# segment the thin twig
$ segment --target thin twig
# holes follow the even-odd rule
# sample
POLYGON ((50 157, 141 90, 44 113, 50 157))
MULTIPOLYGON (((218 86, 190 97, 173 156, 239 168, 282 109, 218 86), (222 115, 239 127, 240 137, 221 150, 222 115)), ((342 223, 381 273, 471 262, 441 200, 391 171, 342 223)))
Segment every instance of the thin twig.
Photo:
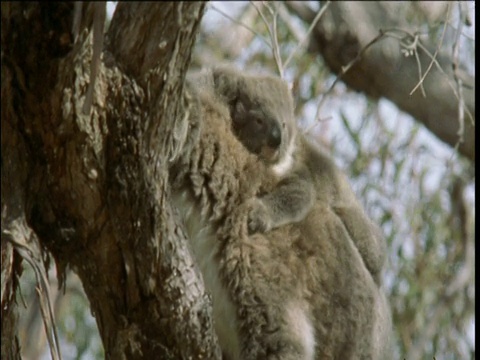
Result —
POLYGON ((103 50, 104 36, 105 38, 104 30, 106 15, 106 2, 97 2, 93 3, 93 14, 92 57, 90 65, 90 80, 82 109, 83 114, 89 115, 93 101, 93 94, 95 87, 96 79, 97 79, 101 61, 101 55, 103 50))
POLYGON ((236 24, 245 28, 251 32, 256 36, 262 40, 267 46, 271 48, 271 45, 263 35, 259 33, 249 26, 234 18, 229 15, 218 8, 212 4, 210 4, 211 9, 215 11, 216 11, 236 24))
POLYGON ((282 20, 288 28, 290 33, 292 34, 295 39, 295 41, 299 42, 303 40, 305 36, 305 31, 292 23, 292 16, 289 12, 286 6, 283 2, 277 2, 275 3, 279 13, 279 15, 282 20))
MULTIPOLYGON (((455 98, 460 102, 460 98, 455 85, 452 82, 437 60, 429 50, 420 42, 417 43, 418 47, 425 52, 425 53, 432 61, 441 74, 447 78, 447 83, 450 88, 454 94, 455 98)), ((393 29, 385 30, 383 31, 386 36, 402 41, 403 38, 394 33, 402 33, 412 37, 416 36, 415 35, 405 30, 391 28, 393 29)), ((464 104, 464 111, 468 116, 470 120, 472 125, 474 125, 474 120, 473 116, 467 107, 466 108, 464 104)))
POLYGON ((417 48, 419 40, 419 35, 415 33, 414 38, 412 44, 407 44, 401 41, 401 45, 404 47, 406 56, 409 56, 412 51, 414 55, 417 63, 417 67, 419 78, 419 83, 423 97, 426 98, 426 94, 423 86, 422 75, 422 71, 420 59, 419 57, 417 48))
POLYGON ((19 220, 14 223, 12 228, 2 232, 8 236, 4 237, 12 244, 19 255, 27 262, 31 265, 34 271, 36 279, 38 285, 37 290, 42 314, 42 318, 45 328, 47 338, 53 360, 62 360, 59 340, 56 327, 49 289, 49 285, 44 265, 41 260, 39 240, 34 232, 26 225, 24 220, 19 220), (28 244, 26 238, 30 240, 28 244))
MULTIPOLYGON (((419 46, 431 59, 433 59, 435 64, 437 68, 442 74, 446 76, 448 80, 447 82, 450 87, 454 93, 454 94, 456 98, 460 103, 460 97, 455 87, 452 83, 443 69, 436 59, 434 59, 432 54, 431 54, 427 48, 420 43, 419 46)), ((473 116, 469 110, 469 109, 464 106, 464 110, 470 118, 472 125, 474 125, 474 120, 473 116)))
MULTIPOLYGON (((412 95, 416 90, 419 86, 421 86, 423 91, 423 84, 424 80, 431 69, 437 56, 440 49, 443 43, 445 33, 446 33, 447 24, 449 23, 445 22, 441 37, 434 54, 433 53, 433 58, 430 62, 429 66, 428 66, 426 71, 421 78, 419 82, 412 90, 409 95, 412 95)), ((447 9, 447 21, 448 21, 450 13, 451 8, 451 4, 448 4, 447 9)))
POLYGON ((296 47, 292 52, 287 59, 284 64, 285 67, 287 67, 289 63, 292 59, 295 54, 309 37, 311 33, 326 10, 329 6, 331 2, 332 1, 327 1, 320 11, 317 14, 312 22, 303 39, 298 43, 296 47))
POLYGON ((258 13, 261 17, 266 27, 270 37, 271 42, 271 46, 274 58, 280 75, 284 74, 283 73, 283 68, 281 63, 281 59, 279 51, 279 47, 278 43, 275 42, 275 37, 269 24, 265 16, 262 11, 258 8, 254 1, 251 1, 252 6, 256 9, 258 13))
POLYGON ((284 70, 285 68, 282 61, 280 52, 280 48, 278 38, 277 23, 278 11, 275 9, 273 16, 273 31, 272 29, 273 36, 274 50, 275 48, 276 57, 279 65, 278 66, 280 70, 280 77, 284 79, 284 70))
MULTIPOLYGON (((461 35, 465 37, 468 40, 472 42, 475 42, 475 38, 469 34, 462 31, 461 35)), ((457 31, 457 27, 454 26, 449 22, 446 24, 451 27, 454 31, 457 31)))
POLYGON ((459 66, 459 59, 458 61, 459 54, 460 42, 460 38, 462 31, 463 24, 462 13, 462 8, 459 2, 459 19, 455 39, 452 50, 452 65, 454 77, 455 81, 457 85, 457 89, 459 98, 458 111, 459 130, 458 130, 457 134, 459 138, 458 142, 460 143, 464 141, 464 131, 465 127, 464 120, 464 110, 463 112, 464 104, 463 89, 462 84, 462 80, 458 77, 457 73, 459 66))
POLYGON ((354 59, 349 62, 346 66, 342 67, 341 72, 337 76, 332 84, 325 93, 319 103, 317 107, 315 117, 314 119, 317 120, 319 115, 320 110, 326 100, 328 94, 332 91, 335 86, 341 79, 350 69, 354 65, 359 61, 360 61, 363 56, 368 49, 374 44, 382 39, 385 35, 387 34, 380 29, 380 33, 365 46, 361 50, 354 59))
POLYGON ((257 12, 261 17, 266 27, 269 34, 271 40, 273 37, 269 24, 263 13, 260 9, 255 3, 254 1, 250 1, 251 5, 255 8, 257 12))

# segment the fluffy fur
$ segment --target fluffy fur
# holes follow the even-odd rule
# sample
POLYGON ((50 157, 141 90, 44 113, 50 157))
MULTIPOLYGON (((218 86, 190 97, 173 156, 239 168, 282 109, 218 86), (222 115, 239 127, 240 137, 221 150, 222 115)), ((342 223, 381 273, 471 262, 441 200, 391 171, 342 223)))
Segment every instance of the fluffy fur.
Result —
MULTIPOLYGON (((211 76, 200 81, 194 80, 190 85, 199 104, 190 121, 199 124, 198 136, 190 139, 185 151, 172 168, 172 199, 182 217, 207 288, 212 295, 216 329, 225 358, 233 359, 384 359, 390 324, 390 315, 386 301, 376 279, 384 259, 383 247, 372 238, 369 226, 357 227, 356 222, 364 216, 347 183, 329 159, 315 152, 303 140, 291 142, 290 133, 282 130, 280 144, 273 141, 263 143, 260 148, 269 147, 271 151, 251 151, 255 144, 247 146, 240 142, 234 126, 237 106, 230 96, 219 96, 214 90, 221 82, 211 76), (315 195, 308 211, 296 222, 283 224, 265 233, 248 234, 255 200, 275 193, 292 173, 301 180, 309 181, 315 195), (292 157, 290 166, 276 172, 272 166, 284 160, 287 155, 292 157), (309 173, 319 179, 313 180, 303 176, 309 173), (295 152, 287 149, 294 144, 295 152), (361 218, 355 216, 359 210, 361 218)), ((288 120, 280 120, 281 129, 289 129, 288 120)), ((245 76, 241 82, 248 82, 251 77, 245 76)), ((277 79, 268 85, 276 88, 277 79)), ((275 128, 269 123, 265 131, 275 128)), ((270 117, 278 120, 284 114, 270 117)), ((238 79, 242 74, 233 72, 238 79)), ((251 111, 244 107, 243 113, 251 111)))

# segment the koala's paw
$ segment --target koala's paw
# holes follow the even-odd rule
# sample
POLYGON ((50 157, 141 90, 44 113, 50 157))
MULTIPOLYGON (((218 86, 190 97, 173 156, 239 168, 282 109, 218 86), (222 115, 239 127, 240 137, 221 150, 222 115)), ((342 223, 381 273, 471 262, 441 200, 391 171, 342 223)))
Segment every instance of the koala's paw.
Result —
POLYGON ((271 219, 267 208, 260 199, 253 199, 250 204, 250 210, 248 216, 248 228, 249 234, 258 233, 264 233, 268 231, 272 228, 271 219))

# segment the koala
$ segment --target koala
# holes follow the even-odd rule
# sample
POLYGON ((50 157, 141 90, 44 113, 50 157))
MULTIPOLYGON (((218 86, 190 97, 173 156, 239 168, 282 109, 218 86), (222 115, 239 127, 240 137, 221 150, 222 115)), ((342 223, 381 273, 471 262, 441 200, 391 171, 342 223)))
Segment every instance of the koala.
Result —
POLYGON ((362 210, 344 179, 331 161, 297 134, 293 114, 293 102, 284 83, 275 77, 249 75, 234 70, 215 69, 190 77, 186 84, 194 103, 189 120, 189 135, 182 154, 172 165, 170 172, 171 200, 181 219, 207 290, 212 296, 213 314, 216 332, 225 359, 388 359, 387 347, 391 323, 388 305, 375 274, 380 272, 384 255, 362 210))
POLYGON ((346 178, 336 167, 333 162, 318 145, 299 134, 296 128, 293 100, 286 83, 280 79, 272 76, 259 76, 242 74, 230 68, 217 68, 212 71, 213 93, 229 107, 232 124, 232 131, 248 151, 259 156, 279 180, 274 190, 258 196, 250 200, 251 206, 248 222, 250 233, 265 232, 283 225, 303 221, 315 202, 321 202, 331 207, 339 217, 356 244, 371 274, 378 282, 386 255, 386 244, 379 229, 366 215, 350 187, 346 178))

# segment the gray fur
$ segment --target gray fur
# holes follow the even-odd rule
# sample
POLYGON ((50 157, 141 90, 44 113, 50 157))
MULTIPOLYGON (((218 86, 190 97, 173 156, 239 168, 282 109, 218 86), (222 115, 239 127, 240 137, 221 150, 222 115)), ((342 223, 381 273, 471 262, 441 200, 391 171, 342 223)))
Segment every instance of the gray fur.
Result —
POLYGON ((172 199, 182 217, 207 289, 212 295, 216 330, 225 358, 233 359, 388 359, 386 351, 390 330, 390 314, 385 297, 379 286, 379 276, 385 256, 384 243, 354 197, 346 180, 329 159, 301 137, 296 138, 293 120, 293 103, 276 96, 285 90, 280 80, 270 77, 254 77, 230 70, 217 69, 189 79, 189 85, 200 105, 193 112, 192 123, 198 122, 198 137, 190 138, 185 151, 172 168, 172 199), (259 105, 266 116, 265 132, 275 128, 273 121, 281 125, 281 141, 245 145, 235 126, 238 102, 242 102, 241 115, 251 113, 243 99, 255 99, 254 104, 259 105), (277 166, 289 156, 293 157, 290 166, 277 166), (259 225, 254 223, 262 211, 267 213, 259 225), (294 206, 285 206, 286 201, 293 201, 294 206))

